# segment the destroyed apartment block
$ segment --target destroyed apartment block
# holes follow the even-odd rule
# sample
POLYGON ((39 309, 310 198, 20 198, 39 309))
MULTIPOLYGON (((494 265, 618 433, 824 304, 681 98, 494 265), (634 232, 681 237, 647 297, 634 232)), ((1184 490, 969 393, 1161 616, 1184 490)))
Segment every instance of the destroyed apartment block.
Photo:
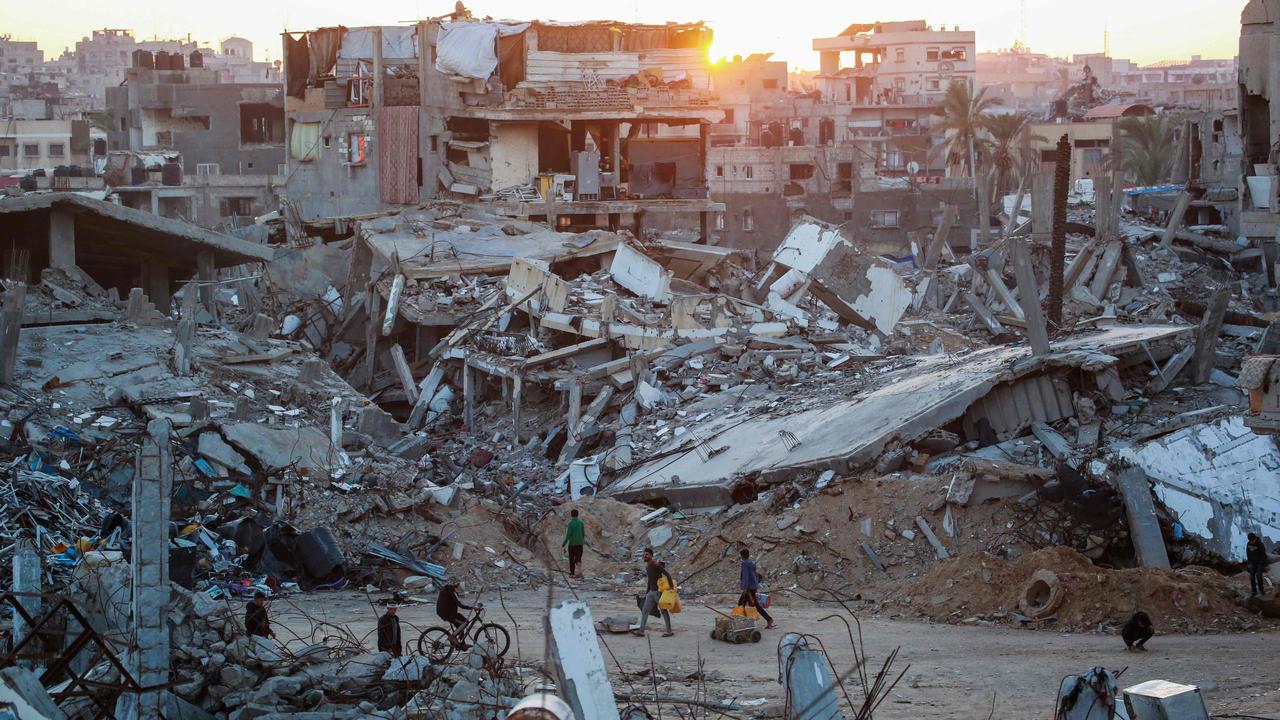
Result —
POLYGON ((707 179, 708 129, 725 115, 716 103, 706 51, 712 31, 701 23, 650 25, 615 23, 498 22, 477 19, 464 9, 446 19, 423 21, 411 26, 328 28, 286 34, 284 44, 289 169, 287 195, 305 221, 345 218, 436 199, 456 199, 481 204, 494 214, 518 220, 542 220, 556 229, 628 228, 639 238, 648 228, 697 227, 704 240, 724 206, 710 198, 707 179))

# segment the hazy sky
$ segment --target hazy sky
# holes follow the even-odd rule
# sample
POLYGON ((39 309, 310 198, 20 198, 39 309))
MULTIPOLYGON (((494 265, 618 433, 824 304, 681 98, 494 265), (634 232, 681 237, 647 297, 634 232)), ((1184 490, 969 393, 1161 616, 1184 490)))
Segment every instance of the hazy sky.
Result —
MULTIPOLYGON (((715 31, 712 57, 770 51, 799 68, 816 68, 818 62, 810 47, 811 38, 832 36, 853 22, 923 18, 935 25, 956 25, 977 31, 978 50, 1007 48, 1020 36, 1021 16, 1019 0, 918 0, 890 3, 840 3, 800 0, 766 4, 739 0, 646 0, 622 0, 614 3, 550 0, 541 3, 513 0, 471 0, 472 12, 499 18, 660 22, 670 20, 707 20, 715 31)), ((451 12, 452 2, 437 0, 377 0, 370 2, 327 0, 132 0, 112 3, 99 0, 62 0, 56 3, 0 0, 0 31, 18 39, 37 40, 49 58, 98 27, 130 28, 141 38, 187 36, 211 44, 233 33, 253 40, 257 56, 279 59, 281 29, 304 30, 331 24, 359 25, 388 24, 451 12)), ((1104 29, 1109 30, 1111 55, 1143 63, 1198 55, 1227 58, 1237 54, 1240 14, 1246 0, 1078 0, 1066 4, 1050 0, 1025 0, 1026 43, 1034 50, 1059 56, 1104 50, 1104 29)))

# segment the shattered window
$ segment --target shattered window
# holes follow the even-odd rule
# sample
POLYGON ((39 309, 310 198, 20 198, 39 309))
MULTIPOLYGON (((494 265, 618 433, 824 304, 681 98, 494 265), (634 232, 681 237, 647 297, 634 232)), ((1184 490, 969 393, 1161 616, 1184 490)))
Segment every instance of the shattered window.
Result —
POLYGON ((942 53, 942 59, 952 61, 963 61, 967 59, 967 48, 959 47, 957 48, 953 48, 942 53))
POLYGON ((895 210, 875 210, 871 212, 871 221, 874 227, 889 228, 895 228, 899 227, 899 213, 895 210))

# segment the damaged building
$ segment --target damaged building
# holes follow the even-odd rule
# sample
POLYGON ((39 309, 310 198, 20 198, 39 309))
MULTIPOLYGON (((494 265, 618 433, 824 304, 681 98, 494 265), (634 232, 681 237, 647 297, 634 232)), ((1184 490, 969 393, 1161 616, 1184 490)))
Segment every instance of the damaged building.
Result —
POLYGON ((303 218, 347 216, 444 197, 483 203, 495 213, 516 219, 545 220, 557 228, 629 228, 638 236, 645 227, 694 226, 706 237, 721 206, 709 198, 706 167, 709 127, 723 117, 715 102, 706 54, 712 31, 700 23, 650 26, 619 23, 500 23, 475 19, 464 11, 448 18, 402 27, 327 28, 285 38, 290 199, 303 218))

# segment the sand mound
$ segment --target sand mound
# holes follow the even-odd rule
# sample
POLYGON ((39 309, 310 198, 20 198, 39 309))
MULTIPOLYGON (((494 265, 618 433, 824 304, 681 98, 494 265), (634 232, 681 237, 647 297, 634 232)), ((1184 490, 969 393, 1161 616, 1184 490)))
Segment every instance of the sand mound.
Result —
MULTIPOLYGON (((1058 619, 1045 625, 1054 629, 1088 630, 1100 625, 1119 625, 1138 609, 1152 616, 1159 632, 1211 632, 1255 628, 1264 622, 1239 605, 1238 595, 1226 578, 1211 569, 1192 566, 1173 571, 1144 568, 1114 570, 1097 567, 1087 558, 1068 548, 1043 549, 1009 560, 984 553, 971 553, 937 566, 909 587, 908 604, 923 614, 939 621, 959 622, 976 617, 1014 622, 1013 614, 1028 609, 1018 601, 1038 570, 1049 570, 1057 580, 1060 601, 1050 614, 1058 619)), ((1046 599, 1050 589, 1041 587, 1046 599)))

